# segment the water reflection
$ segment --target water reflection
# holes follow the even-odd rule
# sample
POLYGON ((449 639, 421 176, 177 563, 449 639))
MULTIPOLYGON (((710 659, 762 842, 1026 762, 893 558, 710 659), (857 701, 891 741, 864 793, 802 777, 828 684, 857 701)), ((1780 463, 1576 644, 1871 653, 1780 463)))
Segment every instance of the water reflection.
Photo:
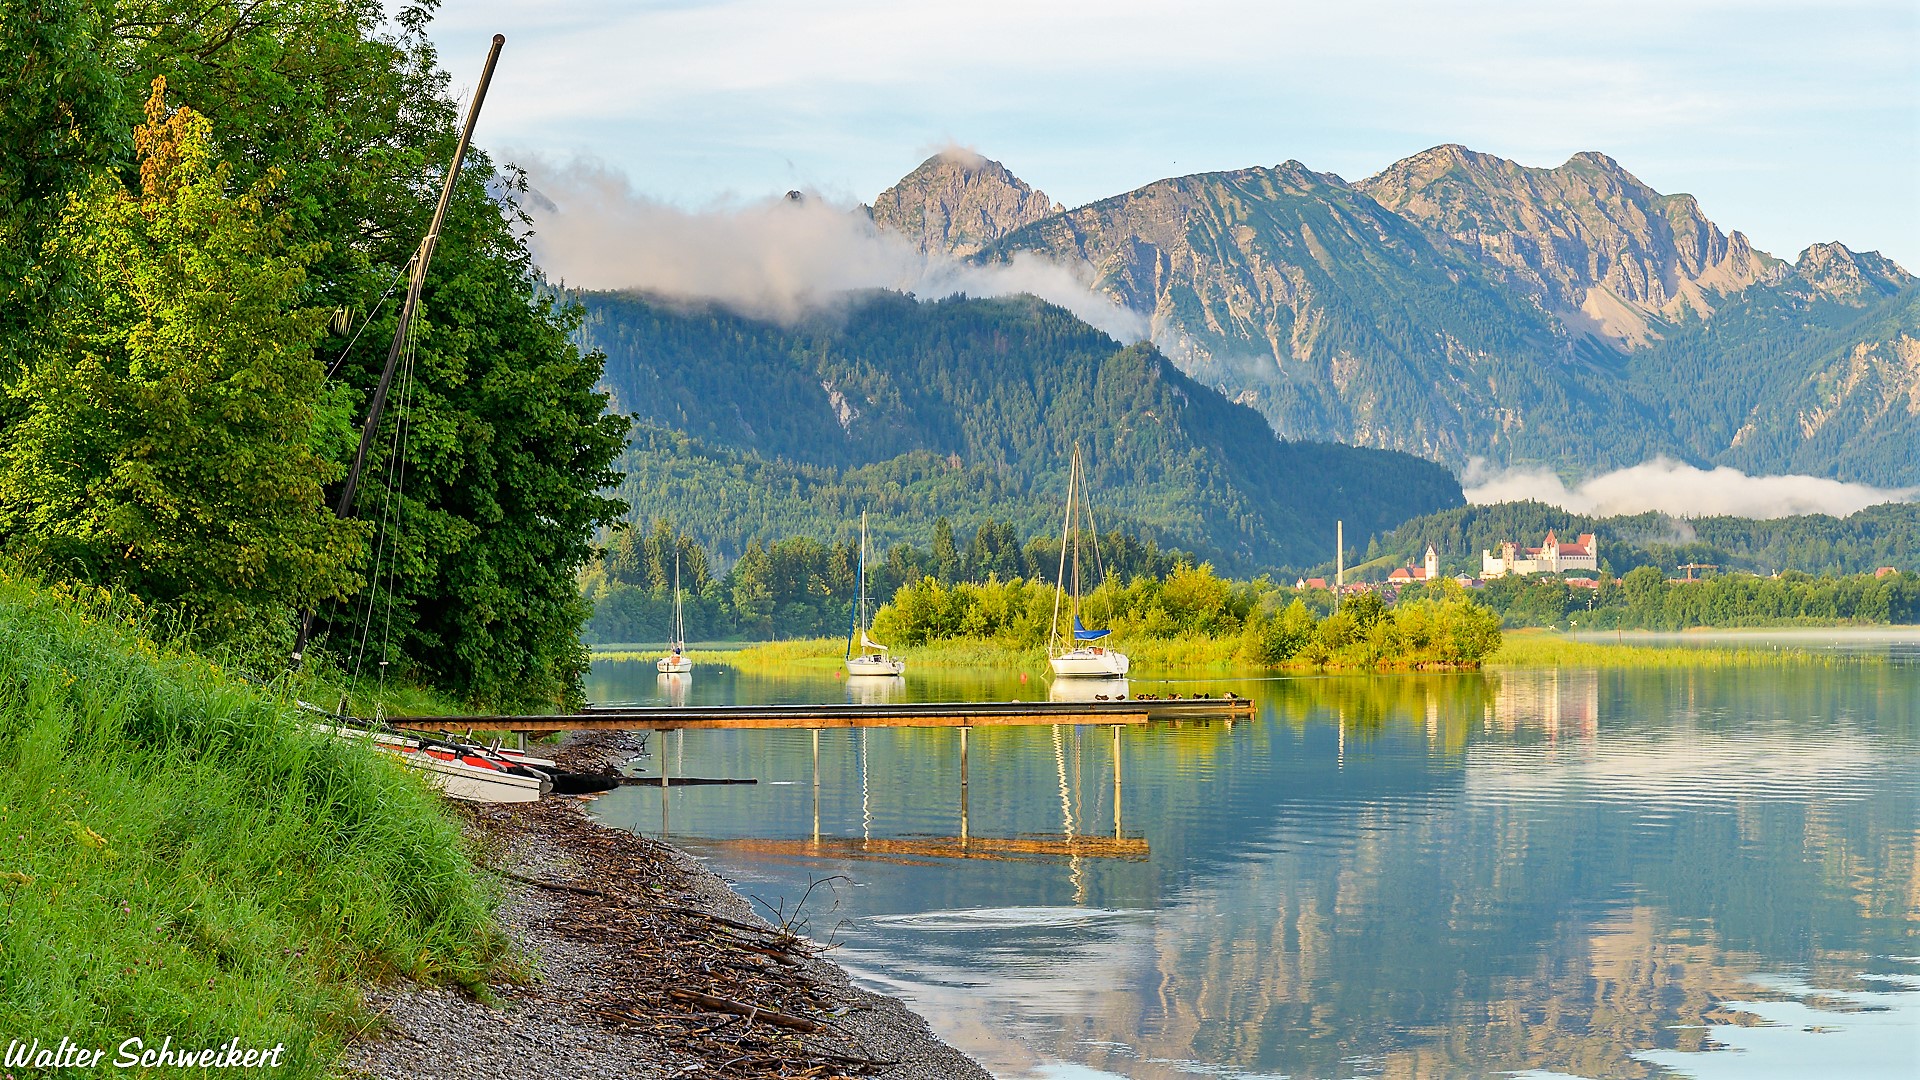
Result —
POLYGON ((658 673, 656 677, 657 695, 661 703, 676 707, 683 707, 687 705, 693 681, 693 674, 684 672, 658 673))
MULTIPOLYGON (((797 898, 812 878, 844 873, 853 882, 809 913, 811 932, 843 943, 835 955, 867 983, 906 996, 951 1040, 1003 1076, 1663 1076, 1792 1071, 1811 1046, 1856 1076, 1911 1075, 1920 876, 1920 668, 1848 668, 1718 671, 1558 672, 1227 682, 1261 704, 1252 724, 688 734, 676 769, 797 781, 794 785, 674 790, 670 813, 678 838, 755 896, 797 898), (1805 1019, 1822 1030, 1789 1038, 1752 1024, 1805 1019)), ((629 788, 597 804, 605 819, 654 832, 668 810, 629 788)), ((832 680, 794 678, 776 692, 839 696, 832 680)), ((1020 692, 995 676, 972 692, 1004 700, 1020 692)), ((772 694, 774 683, 739 677, 739 693, 772 694)))
POLYGON ((1059 702, 1082 702, 1127 699, 1130 695, 1129 681, 1124 678, 1100 679, 1054 679, 1048 687, 1048 700, 1059 702))
POLYGON ((858 675, 846 677, 846 701, 856 704, 883 704, 906 699, 906 679, 902 676, 858 675))

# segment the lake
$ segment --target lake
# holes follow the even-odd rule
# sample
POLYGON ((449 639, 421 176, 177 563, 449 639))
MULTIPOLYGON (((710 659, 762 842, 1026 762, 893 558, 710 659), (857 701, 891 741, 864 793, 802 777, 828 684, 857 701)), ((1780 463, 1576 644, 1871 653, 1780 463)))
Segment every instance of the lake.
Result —
MULTIPOLYGON (((673 775, 758 777, 756 787, 622 788, 595 804, 604 823, 665 836, 700 857, 776 921, 792 921, 867 986, 905 998, 949 1041, 1004 1078, 1345 1077, 1914 1077, 1920 1051, 1920 663, 1740 670, 1528 671, 1464 675, 1131 682, 1135 694, 1232 690, 1257 701, 1253 722, 1137 727, 981 728, 970 732, 965 790, 955 730, 822 731, 808 732, 693 732, 655 736, 647 773, 666 755, 673 775)), ((855 690, 822 667, 773 677, 707 665, 683 683, 661 684, 649 664, 599 662, 588 684, 592 699, 727 702, 1044 698, 1044 683, 933 673, 855 690)))

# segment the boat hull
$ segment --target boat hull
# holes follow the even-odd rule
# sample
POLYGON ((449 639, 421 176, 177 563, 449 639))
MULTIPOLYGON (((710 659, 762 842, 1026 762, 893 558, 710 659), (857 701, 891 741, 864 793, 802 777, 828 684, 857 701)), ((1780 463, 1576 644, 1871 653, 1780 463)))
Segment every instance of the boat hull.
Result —
POLYGON ((1125 654, 1103 648, 1078 648, 1050 658, 1050 664, 1055 675, 1063 678, 1084 678, 1107 679, 1125 677, 1131 664, 1125 654))
POLYGON ((868 655, 848 658, 845 662, 846 670, 849 676, 864 676, 893 677, 902 675, 904 671, 904 661, 889 657, 868 655))
POLYGON ((687 674, 692 671, 693 665, 690 659, 684 656, 660 658, 656 663, 657 672, 668 674, 687 674))

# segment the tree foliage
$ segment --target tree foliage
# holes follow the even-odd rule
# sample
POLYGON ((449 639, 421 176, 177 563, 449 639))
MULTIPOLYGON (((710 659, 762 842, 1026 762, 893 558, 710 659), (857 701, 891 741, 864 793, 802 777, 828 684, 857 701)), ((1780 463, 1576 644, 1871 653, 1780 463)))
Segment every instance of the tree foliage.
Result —
POLYGON ((177 608, 222 636, 293 607, 341 597, 351 589, 365 530, 336 518, 322 503, 322 483, 340 471, 321 454, 342 415, 326 404, 323 373, 312 353, 326 314, 296 305, 315 248, 287 243, 285 221, 263 209, 277 173, 233 193, 230 167, 214 162, 209 121, 187 108, 169 109, 157 78, 136 138, 140 188, 135 193, 104 173, 71 201, 54 236, 52 254, 78 268, 85 289, 57 308, 20 378, 9 388, 21 414, 0 454, 0 529, 20 554, 42 568, 122 581, 140 595, 177 608))
MULTIPOLYGON (((576 632, 587 613, 574 578, 596 529, 617 517, 618 504, 601 493, 626 430, 596 390, 602 358, 574 344, 578 313, 539 281, 526 249, 520 178, 476 148, 459 178, 426 288, 405 387, 377 438, 359 510, 382 530, 327 525, 354 543, 274 576, 251 568, 265 540, 241 552, 208 543, 167 562, 173 580, 161 580, 92 522, 127 517, 88 469, 130 485, 138 473, 99 464, 162 447, 178 460, 143 462, 146 501, 191 505, 190 483, 221 491, 242 421, 177 387, 171 405, 201 409, 193 433, 166 432, 189 417, 158 412, 162 397, 125 397, 108 424, 51 418, 55 400, 77 401, 115 379, 212 386, 221 355, 238 364, 228 333, 256 342, 259 364, 281 374, 248 387, 283 426, 283 446, 233 460, 267 474, 302 471, 301 505, 318 522, 353 443, 349 425, 364 409, 394 329, 396 288, 424 232, 457 132, 454 100, 426 32, 435 4, 415 2, 389 14, 377 0, 263 0, 213 4, 171 0, 44 1, 0 7, 7 31, 0 76, 21 86, 0 135, 22 134, 0 154, 0 234, 14 260, 0 268, 8 326, 26 327, 8 358, 30 358, 34 371, 0 368, 0 438, 33 444, 40 466, 18 468, 8 534, 32 518, 36 547, 63 572, 121 581, 183 611, 287 632, 295 610, 349 590, 355 565, 367 589, 322 607, 320 648, 356 658, 362 649, 471 700, 505 705, 575 697, 586 660, 576 632), (20 202, 80 196, 88 207, 108 206, 97 193, 136 182, 124 135, 139 122, 139 91, 164 75, 169 100, 206 119, 204 163, 274 245, 241 239, 242 224, 215 214, 203 222, 214 263, 197 263, 158 230, 101 214, 64 218, 57 243, 20 202), (169 315, 172 372, 81 364, 82 354, 127 357, 137 351, 131 319, 90 319, 111 296, 71 269, 85 258, 93 266, 142 244, 153 270, 140 286, 169 315), (218 266, 243 318, 227 326, 186 318, 189 294, 211 296, 218 266), (49 466, 54 439, 87 442, 85 460, 49 466), (294 379, 293 357, 311 364, 318 345, 328 378, 294 379), (43 342, 42 326, 88 328, 43 342), (16 430, 30 405, 41 410, 35 428, 16 430), (239 265, 245 243, 255 243, 254 268, 239 265), (87 560, 61 553, 87 538, 87 560), (65 495, 49 478, 66 469, 65 495)), ((285 537, 290 508, 233 494, 210 497, 200 529, 285 537)), ((175 536, 186 536, 185 515, 169 511, 175 536)))

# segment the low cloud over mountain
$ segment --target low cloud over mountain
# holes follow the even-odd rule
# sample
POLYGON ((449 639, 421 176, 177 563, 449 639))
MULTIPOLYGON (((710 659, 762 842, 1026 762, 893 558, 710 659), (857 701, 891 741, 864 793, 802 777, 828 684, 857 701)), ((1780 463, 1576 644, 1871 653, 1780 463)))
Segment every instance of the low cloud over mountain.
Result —
POLYGON ((1146 335, 1146 319, 1090 289, 1075 269, 1036 253, 994 266, 968 265, 942 252, 924 252, 899 234, 880 231, 864 210, 807 193, 686 210, 636 194, 624 175, 587 162, 558 165, 537 160, 527 167, 535 197, 526 200, 536 230, 531 244, 547 275, 575 287, 635 291, 678 300, 717 302, 742 313, 790 322, 809 311, 839 303, 848 292, 879 288, 909 292, 926 299, 962 294, 980 298, 1027 293, 1055 304, 1122 341, 1137 341, 1146 335))
POLYGON ((1658 457, 1642 464, 1592 477, 1569 488, 1552 470, 1519 468, 1493 471, 1477 460, 1464 477, 1465 495, 1473 505, 1532 499, 1584 515, 1611 516, 1655 511, 1679 517, 1734 516, 1766 519, 1817 513, 1843 517, 1871 505, 1920 499, 1920 488, 1891 489, 1804 475, 1752 476, 1727 466, 1706 470, 1658 457))

